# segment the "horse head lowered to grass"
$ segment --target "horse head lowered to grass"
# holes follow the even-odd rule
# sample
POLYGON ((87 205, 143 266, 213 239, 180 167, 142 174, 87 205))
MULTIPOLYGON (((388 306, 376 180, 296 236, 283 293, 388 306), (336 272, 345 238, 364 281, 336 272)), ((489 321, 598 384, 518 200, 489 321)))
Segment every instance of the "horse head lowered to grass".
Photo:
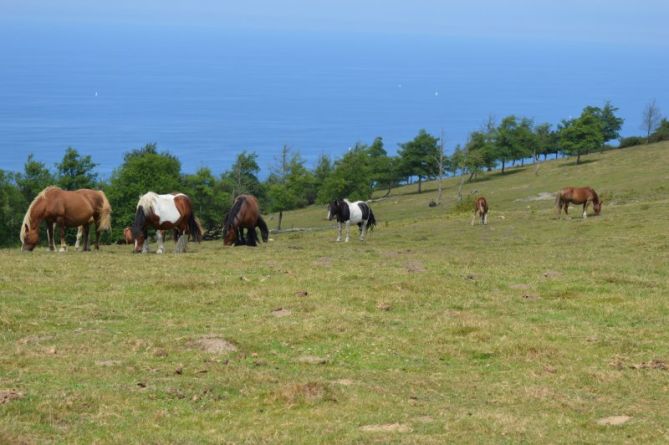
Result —
POLYGON ((148 227, 156 228, 156 235, 159 246, 157 251, 158 255, 164 253, 163 230, 175 229, 176 253, 185 252, 189 234, 197 242, 201 241, 203 231, 193 212, 191 200, 186 194, 179 193, 160 195, 153 192, 149 192, 140 197, 136 210, 135 218, 131 227, 132 237, 134 241, 134 252, 148 253, 148 227))
POLYGON ((20 238, 23 251, 32 251, 39 242, 39 227, 41 222, 45 221, 47 225, 47 234, 50 251, 55 251, 55 243, 54 230, 56 225, 60 225, 61 251, 66 250, 65 233, 65 227, 80 227, 84 242, 83 251, 89 251, 89 223, 96 223, 96 233, 95 248, 99 250, 99 240, 101 231, 111 229, 111 207, 103 191, 88 189, 81 189, 73 191, 67 191, 55 186, 49 186, 40 192, 31 203, 24 217, 20 233, 20 238))

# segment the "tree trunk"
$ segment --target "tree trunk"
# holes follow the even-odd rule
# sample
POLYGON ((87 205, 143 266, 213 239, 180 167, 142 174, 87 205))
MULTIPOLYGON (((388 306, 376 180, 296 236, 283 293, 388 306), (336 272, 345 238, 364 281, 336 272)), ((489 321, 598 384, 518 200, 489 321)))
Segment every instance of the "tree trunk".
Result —
POLYGON ((577 165, 580 164, 580 159, 581 155, 580 151, 578 152, 577 153, 577 165))
POLYGON ((418 193, 420 194, 422 191, 422 176, 419 175, 418 178, 418 193))
POLYGON ((281 229, 282 219, 283 215, 283 211, 281 209, 279 212, 278 221, 277 230, 280 231, 281 229))
POLYGON ((462 200, 462 189, 464 184, 465 178, 464 172, 462 172, 460 183, 458 188, 457 197, 458 202, 461 202, 462 200))
POLYGON ((504 174, 505 170, 505 160, 503 157, 502 162, 502 168, 501 173, 504 174))

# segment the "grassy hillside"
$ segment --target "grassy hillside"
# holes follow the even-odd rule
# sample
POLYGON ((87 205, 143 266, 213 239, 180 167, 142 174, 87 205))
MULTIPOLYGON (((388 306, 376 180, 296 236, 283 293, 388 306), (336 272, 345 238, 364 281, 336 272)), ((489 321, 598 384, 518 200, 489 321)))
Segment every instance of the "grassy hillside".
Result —
POLYGON ((336 232, 321 206, 284 214, 284 226, 313 229, 272 235, 273 241, 256 249, 224 247, 220 241, 192 245, 188 255, 132 255, 126 246, 108 246, 93 254, 0 251, 0 443, 447 443, 527 442, 534 443, 666 443, 669 439, 669 283, 667 223, 669 216, 669 143, 587 156, 581 166, 567 159, 543 163, 535 176, 534 166, 491 174, 462 188, 467 200, 480 193, 488 197, 491 209, 489 226, 470 226, 471 213, 454 209, 458 178, 445 180, 444 205, 433 209, 426 205, 436 195, 434 182, 419 196, 411 186, 395 190, 390 198, 372 204, 380 224, 365 242, 335 243, 336 232), (575 208, 572 217, 556 218, 551 194, 564 185, 591 185, 604 196, 603 215, 582 220, 575 208), (625 424, 608 424, 611 416, 628 416, 625 424))

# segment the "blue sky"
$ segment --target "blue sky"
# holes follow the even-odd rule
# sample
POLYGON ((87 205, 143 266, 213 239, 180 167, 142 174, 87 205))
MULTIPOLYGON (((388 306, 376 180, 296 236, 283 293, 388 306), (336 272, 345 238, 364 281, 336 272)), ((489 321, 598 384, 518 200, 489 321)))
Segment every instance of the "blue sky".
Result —
POLYGON ((172 26, 208 26, 279 31, 310 31, 428 35, 470 38, 534 39, 538 40, 664 46, 669 45, 669 26, 665 23, 669 13, 669 0, 538 0, 473 0, 456 2, 433 0, 383 0, 367 1, 345 0, 330 1, 314 0, 294 0, 278 1, 270 0, 230 1, 116 0, 108 2, 98 2, 87 0, 0 0, 1 20, 16 23, 57 23, 150 24, 172 26))

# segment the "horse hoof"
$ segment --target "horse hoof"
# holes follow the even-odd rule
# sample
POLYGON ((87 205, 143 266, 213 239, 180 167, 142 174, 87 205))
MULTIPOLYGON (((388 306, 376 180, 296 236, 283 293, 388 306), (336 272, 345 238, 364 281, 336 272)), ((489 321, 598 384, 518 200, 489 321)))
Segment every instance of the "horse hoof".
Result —
POLYGON ((158 254, 163 254, 163 251, 161 250, 159 250, 155 253, 158 254))
POLYGON ((62 248, 61 248, 57 251, 60 253, 62 253, 66 251, 66 249, 62 248))

